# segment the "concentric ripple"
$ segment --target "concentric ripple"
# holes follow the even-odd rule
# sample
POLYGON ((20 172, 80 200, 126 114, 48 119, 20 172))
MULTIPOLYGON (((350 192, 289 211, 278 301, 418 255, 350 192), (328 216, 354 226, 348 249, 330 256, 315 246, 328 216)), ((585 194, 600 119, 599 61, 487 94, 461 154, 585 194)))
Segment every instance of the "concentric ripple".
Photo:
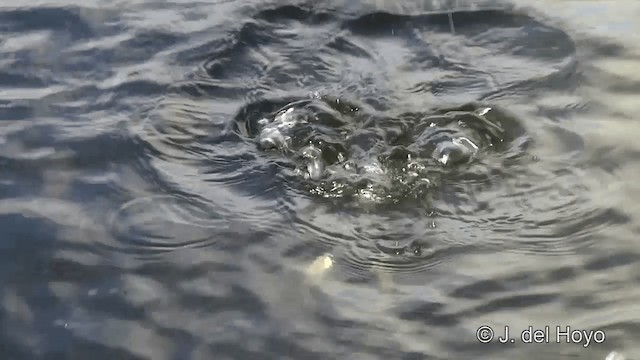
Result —
POLYGON ((110 224, 112 232, 126 244, 118 251, 146 257, 187 248, 205 247, 216 241, 213 230, 228 226, 228 222, 218 216, 206 204, 196 203, 191 199, 182 199, 175 196, 166 195, 139 198, 125 204, 111 217, 110 224))
POLYGON ((393 117, 384 115, 364 105, 330 96, 316 94, 306 98, 265 100, 246 105, 235 116, 235 130, 249 142, 264 157, 279 163, 286 174, 282 181, 299 184, 298 189, 310 196, 312 200, 328 199, 340 216, 323 208, 297 213, 296 220, 301 227, 317 235, 316 239, 330 247, 341 264, 346 264, 355 279, 372 277, 372 272, 397 272, 408 273, 424 271, 443 262, 448 257, 480 245, 473 239, 464 238, 465 232, 444 231, 435 228, 440 216, 447 216, 446 210, 450 203, 436 203, 452 185, 467 186, 471 184, 488 188, 500 188, 501 178, 508 178, 510 167, 526 164, 531 158, 527 152, 532 143, 519 118, 499 107, 473 103, 451 108, 432 109, 421 113, 401 113, 393 117), (342 250, 335 249, 341 241, 349 245, 342 250))
MULTIPOLYGON (((519 105, 528 103, 547 90, 572 91, 580 77, 573 42, 567 34, 525 15, 504 10, 474 10, 425 14, 362 13, 297 6, 272 7, 265 5, 224 37, 209 42, 211 50, 192 79, 172 87, 172 93, 152 110, 138 133, 149 151, 150 163, 174 186, 228 210, 224 215, 259 221, 271 231, 277 226, 267 221, 285 221, 306 240, 285 246, 284 256, 316 256, 299 252, 313 243, 335 254, 357 274, 374 269, 392 272, 420 272, 437 265, 459 252, 492 249, 548 253, 569 253, 589 244, 602 225, 625 220, 610 211, 596 208, 589 203, 575 162, 562 151, 578 152, 567 147, 545 152, 538 136, 546 131, 545 123, 532 121, 535 112, 523 113, 519 105), (582 218, 594 219, 577 237, 571 237, 582 218)), ((199 58, 192 53, 179 58, 199 58)))

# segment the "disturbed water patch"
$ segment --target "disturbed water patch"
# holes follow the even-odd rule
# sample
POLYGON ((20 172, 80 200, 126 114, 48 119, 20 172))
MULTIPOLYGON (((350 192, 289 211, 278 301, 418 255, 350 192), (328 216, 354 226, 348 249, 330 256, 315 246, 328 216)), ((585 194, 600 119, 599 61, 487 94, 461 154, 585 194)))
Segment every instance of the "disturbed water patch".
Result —
POLYGON ((594 209, 585 195, 586 188, 578 170, 561 171, 572 165, 560 150, 537 157, 543 124, 530 121, 534 115, 519 112, 519 104, 531 102, 547 90, 573 91, 580 79, 574 45, 569 35, 524 14, 500 10, 453 11, 454 29, 450 26, 448 13, 395 14, 391 13, 348 13, 333 9, 265 5, 222 36, 186 53, 178 54, 178 59, 205 58, 195 75, 171 88, 171 92, 149 115, 138 133, 148 150, 151 164, 174 186, 207 202, 223 202, 219 216, 260 222, 264 230, 286 233, 287 241, 279 240, 283 257, 312 259, 327 251, 343 258, 339 262, 359 273, 372 267, 401 272, 421 271, 456 255, 481 249, 565 253, 590 243, 592 231, 608 223, 607 209, 594 209), (585 217, 598 220, 585 231, 585 237, 572 238, 557 220, 559 213, 568 225, 585 217))
POLYGON ((521 157, 530 141, 522 126, 514 116, 497 107, 472 103, 453 108, 439 109, 422 113, 402 113, 394 117, 379 115, 364 106, 348 102, 335 97, 315 95, 306 99, 290 100, 266 100, 245 106, 236 116, 236 129, 242 135, 252 140, 261 151, 274 154, 287 161, 281 163, 301 179, 308 191, 321 197, 389 204, 395 204, 407 200, 426 202, 431 191, 443 181, 477 181, 488 180, 495 174, 504 171, 500 168, 506 160, 521 157))

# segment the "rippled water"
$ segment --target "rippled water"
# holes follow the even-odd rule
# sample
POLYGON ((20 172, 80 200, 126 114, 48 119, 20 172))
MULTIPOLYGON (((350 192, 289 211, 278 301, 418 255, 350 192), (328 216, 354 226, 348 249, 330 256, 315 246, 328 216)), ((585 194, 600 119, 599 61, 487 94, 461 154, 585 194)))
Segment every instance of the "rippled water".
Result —
POLYGON ((246 1, 192 2, 128 1, 75 4, 58 1, 0 3, 0 229, 0 353, 3 359, 573 359, 637 358, 640 315, 638 304, 640 207, 636 204, 639 144, 637 138, 640 3, 625 1, 360 1, 246 1), (606 333, 605 342, 556 343, 556 326, 606 333), (549 344, 522 344, 519 333, 550 326, 549 344), (492 326, 496 339, 488 345, 476 339, 480 326, 492 326), (508 325, 515 343, 497 343, 508 325))

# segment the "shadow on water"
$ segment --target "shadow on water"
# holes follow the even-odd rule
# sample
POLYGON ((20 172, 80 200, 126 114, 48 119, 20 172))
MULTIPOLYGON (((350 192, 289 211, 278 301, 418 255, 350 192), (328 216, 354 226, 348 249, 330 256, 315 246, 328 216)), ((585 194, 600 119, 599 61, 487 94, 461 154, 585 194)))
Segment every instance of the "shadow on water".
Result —
MULTIPOLYGON (((579 43, 559 28, 507 6, 402 11, 353 3, 337 6, 326 3, 283 5, 219 2, 213 4, 155 5, 137 3, 128 8, 29 8, 0 11, 0 49, 8 56, 0 62, 0 136, 0 228, 4 229, 0 250, 0 352, 8 359, 73 359, 77 358, 162 359, 468 358, 529 356, 530 348, 479 344, 474 331, 482 324, 519 328, 553 326, 597 327, 607 331, 607 348, 555 344, 534 353, 539 358, 587 356, 601 359, 638 329, 631 293, 623 293, 637 267, 638 252, 606 245, 607 234, 628 226, 634 219, 616 203, 594 200, 593 168, 605 165, 595 156, 586 159, 590 144, 567 120, 594 110, 600 103, 581 92, 594 81, 582 50, 602 51, 600 43, 579 43), (327 270, 316 284, 311 281, 310 268, 320 260, 327 270), (618 294, 615 305, 602 292, 618 294), (615 311, 621 301, 627 311, 615 311)), ((621 91, 633 91, 633 84, 609 79, 621 91)))

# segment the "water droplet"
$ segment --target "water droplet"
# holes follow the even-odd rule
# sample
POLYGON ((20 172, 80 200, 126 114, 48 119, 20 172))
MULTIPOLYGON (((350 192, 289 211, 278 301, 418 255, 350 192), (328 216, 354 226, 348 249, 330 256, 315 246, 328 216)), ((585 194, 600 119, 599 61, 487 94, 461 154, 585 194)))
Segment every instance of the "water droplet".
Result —
POLYGON ((282 149, 286 148, 286 139, 284 135, 276 128, 265 128, 261 133, 258 141, 260 145, 264 150, 277 149, 282 149))
POLYGON ((301 155, 303 163, 305 163, 307 170, 305 174, 304 173, 305 178, 310 178, 316 180, 320 179, 324 173, 325 166, 322 157, 322 151, 314 145, 309 145, 301 150, 301 155))
POLYGON ((444 165, 453 164, 467 161, 471 158, 472 154, 471 150, 468 147, 457 141, 444 141, 437 144, 433 154, 434 158, 444 165))

